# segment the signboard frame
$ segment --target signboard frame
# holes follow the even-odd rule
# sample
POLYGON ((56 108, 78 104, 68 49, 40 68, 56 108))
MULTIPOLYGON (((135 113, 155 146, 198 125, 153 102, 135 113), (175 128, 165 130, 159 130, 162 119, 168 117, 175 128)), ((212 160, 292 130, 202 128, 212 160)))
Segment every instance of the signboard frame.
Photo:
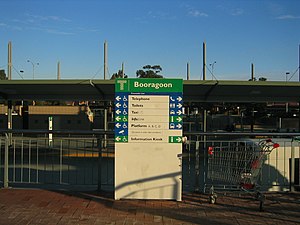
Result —
POLYGON ((182 114, 183 100, 182 95, 183 87, 183 83, 182 79, 154 79, 149 78, 132 79, 124 78, 115 80, 115 199, 127 198, 148 199, 170 199, 181 200, 181 181, 182 125, 182 114), (135 166, 132 160, 138 162, 135 166), (147 166, 147 172, 144 171, 147 166))

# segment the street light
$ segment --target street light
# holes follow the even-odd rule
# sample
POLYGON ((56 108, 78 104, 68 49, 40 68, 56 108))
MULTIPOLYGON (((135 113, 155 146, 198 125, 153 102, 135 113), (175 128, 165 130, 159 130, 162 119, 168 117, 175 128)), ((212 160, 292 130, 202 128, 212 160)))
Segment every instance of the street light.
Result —
POLYGON ((34 79, 35 69, 35 65, 39 65, 39 63, 35 63, 28 59, 27 62, 31 63, 33 68, 33 81, 34 79))
POLYGON ((208 65, 212 67, 212 72, 211 70, 212 76, 212 81, 214 77, 214 66, 216 63, 216 61, 215 61, 212 63, 208 65))
POLYGON ((288 76, 290 73, 291 72, 286 72, 286 83, 288 80, 288 76))

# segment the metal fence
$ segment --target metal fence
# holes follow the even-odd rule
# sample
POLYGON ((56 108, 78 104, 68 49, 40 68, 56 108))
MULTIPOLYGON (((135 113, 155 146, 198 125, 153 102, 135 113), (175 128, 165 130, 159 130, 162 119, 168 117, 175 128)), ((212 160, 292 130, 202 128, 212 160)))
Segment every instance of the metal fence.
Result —
POLYGON ((19 135, 13 135, 11 139, 8 134, 0 136, 0 182, 5 186, 36 186, 54 188, 52 187, 67 188, 77 188, 81 187, 86 188, 93 188, 97 187, 103 189, 111 189, 114 185, 113 181, 114 167, 114 156, 113 139, 104 138, 104 135, 90 135, 92 134, 64 136, 66 135, 53 136, 50 140, 49 137, 37 137, 46 135, 33 135, 29 136, 19 135))
MULTIPOLYGON (((34 186, 56 188, 95 188, 107 190, 114 190, 114 140, 104 133, 92 133, 79 135, 75 133, 69 134, 56 134, 50 139, 47 133, 42 134, 40 133, 31 136, 19 132, 11 136, 7 133, 2 133, 0 140, 0 182, 4 187, 11 186, 34 186)), ((182 165, 182 175, 183 191, 196 191, 205 192, 211 181, 207 178, 208 164, 207 166, 208 152, 208 147, 213 146, 230 146, 237 145, 242 146, 246 149, 253 148, 257 142, 264 138, 274 137, 274 134, 265 134, 259 137, 253 137, 254 133, 249 134, 219 133, 186 133, 188 139, 187 143, 183 144, 182 165)), ((299 187, 299 168, 300 148, 295 136, 287 136, 287 134, 278 135, 272 139, 281 146, 274 150, 266 159, 263 165, 259 182, 263 190, 268 191, 279 191, 292 190, 299 187)), ((220 181, 219 187, 225 189, 231 188, 231 186, 220 181)))

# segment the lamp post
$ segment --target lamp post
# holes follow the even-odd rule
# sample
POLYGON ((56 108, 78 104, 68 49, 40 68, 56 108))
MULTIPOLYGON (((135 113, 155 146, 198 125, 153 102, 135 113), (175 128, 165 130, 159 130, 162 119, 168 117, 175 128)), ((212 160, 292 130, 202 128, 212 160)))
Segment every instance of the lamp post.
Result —
POLYGON ((216 63, 216 61, 215 61, 212 63, 208 65, 212 67, 212 72, 211 70, 212 76, 212 81, 214 77, 214 66, 216 63))
POLYGON ((290 73, 291 72, 286 72, 286 83, 288 80, 288 76, 290 73))
POLYGON ((35 65, 39 65, 39 63, 35 63, 28 59, 27 62, 31 63, 32 64, 33 72, 33 79, 34 81, 35 69, 35 65))

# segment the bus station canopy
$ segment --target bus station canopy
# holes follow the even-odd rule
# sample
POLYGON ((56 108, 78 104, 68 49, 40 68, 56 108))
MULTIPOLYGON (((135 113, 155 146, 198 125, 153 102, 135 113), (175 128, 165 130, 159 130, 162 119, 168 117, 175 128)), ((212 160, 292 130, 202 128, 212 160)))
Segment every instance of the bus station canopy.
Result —
MULTIPOLYGON (((232 81, 228 80, 224 81, 208 80, 184 80, 183 85, 183 94, 184 102, 246 102, 300 102, 300 82, 261 81, 232 81)), ((15 101, 24 100, 56 100, 75 101, 79 100, 100 101, 114 101, 114 80, 0 80, 0 100, 4 101, 9 100, 15 101)))

